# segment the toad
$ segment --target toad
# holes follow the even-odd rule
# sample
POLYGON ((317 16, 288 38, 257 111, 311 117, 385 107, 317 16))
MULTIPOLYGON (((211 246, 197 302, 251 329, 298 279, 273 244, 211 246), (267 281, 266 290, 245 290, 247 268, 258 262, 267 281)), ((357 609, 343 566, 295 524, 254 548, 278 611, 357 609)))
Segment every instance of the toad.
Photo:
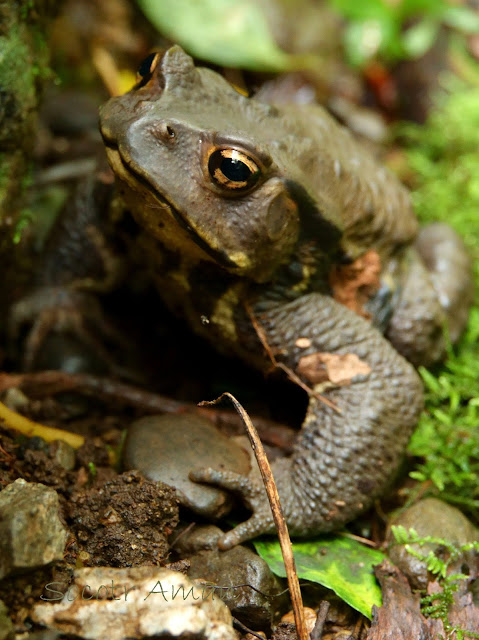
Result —
MULTIPOLYGON (((273 472, 291 534, 305 537, 337 528, 367 509, 385 490, 396 473, 423 405, 422 385, 414 366, 436 363, 445 353, 444 325, 454 342, 466 323, 472 288, 469 260, 461 239, 446 225, 436 223, 419 231, 407 190, 319 105, 269 105, 240 94, 219 73, 199 67, 176 45, 162 55, 153 55, 143 63, 140 82, 127 94, 110 99, 101 109, 101 132, 117 184, 116 196, 109 206, 99 198, 82 208, 80 223, 74 205, 57 226, 55 246, 43 268, 42 294, 66 309, 72 300, 82 303, 86 315, 92 313, 91 290, 100 279, 104 291, 115 284, 111 259, 98 263, 98 255, 109 256, 109 240, 117 219, 131 215, 136 255, 145 263, 166 306, 215 347, 267 372, 273 360, 310 388, 309 407, 291 456, 274 461, 273 472), (97 236, 99 227, 109 232, 97 236)), ((253 477, 212 469, 195 471, 192 479, 222 487, 239 494, 253 515, 224 535, 219 544, 225 549, 275 528, 263 486, 253 477)), ((20 302, 13 314, 18 325, 31 313, 20 302)), ((33 301, 44 315, 44 303, 32 293, 33 301)))

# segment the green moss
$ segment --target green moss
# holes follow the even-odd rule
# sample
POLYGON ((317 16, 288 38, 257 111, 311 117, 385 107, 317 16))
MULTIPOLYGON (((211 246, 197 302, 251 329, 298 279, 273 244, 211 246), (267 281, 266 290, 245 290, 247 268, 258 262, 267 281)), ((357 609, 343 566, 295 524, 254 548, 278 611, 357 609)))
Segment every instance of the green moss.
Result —
MULTIPOLYGON (((477 523, 479 519, 479 308, 477 302, 472 310, 468 329, 457 347, 450 349, 445 365, 433 372, 421 370, 426 390, 426 408, 409 448, 410 453, 424 459, 411 475, 436 491, 440 491, 442 498, 461 506, 477 523)), ((447 89, 425 125, 406 125, 401 129, 407 143, 409 164, 415 176, 413 198, 418 215, 423 223, 439 220, 447 222, 462 234, 475 261, 476 286, 479 283, 479 88, 467 86, 456 78, 448 80, 447 89)))
POLYGON ((444 629, 447 638, 452 638, 454 633, 457 640, 462 640, 468 638, 479 638, 479 632, 469 631, 452 624, 449 618, 450 612, 455 603, 455 595, 459 588, 464 589, 471 576, 461 573, 453 573, 452 570, 464 556, 472 550, 479 552, 479 542, 468 543, 458 547, 454 545, 448 540, 429 536, 421 538, 414 529, 407 530, 401 526, 392 526, 392 532, 397 543, 405 545, 405 549, 413 556, 425 564, 429 572, 434 575, 440 588, 433 593, 425 595, 421 598, 421 609, 423 614, 428 617, 442 620, 444 629), (417 548, 433 545, 436 547, 436 552, 430 549, 426 552, 417 548))
POLYGON ((479 258, 479 112, 479 87, 466 87, 458 78, 449 79, 447 95, 443 95, 439 105, 432 113, 426 126, 407 125, 403 129, 410 145, 408 156, 410 166, 417 176, 417 187, 413 194, 414 201, 419 215, 424 222, 441 219, 449 223, 462 233, 475 258, 479 258))
MULTIPOLYGON (((47 63, 49 55, 45 33, 48 16, 54 11, 53 0, 21 0, 15 3, 2 4, 0 26, 0 147, 2 151, 0 157, 0 258, 13 249, 11 241, 18 242, 21 230, 26 227, 26 216, 21 214, 26 202, 25 195, 26 191, 25 176, 28 180, 29 163, 37 123, 36 114, 42 89, 51 74, 47 63)), ((10 257, 4 259, 10 261, 10 257)))

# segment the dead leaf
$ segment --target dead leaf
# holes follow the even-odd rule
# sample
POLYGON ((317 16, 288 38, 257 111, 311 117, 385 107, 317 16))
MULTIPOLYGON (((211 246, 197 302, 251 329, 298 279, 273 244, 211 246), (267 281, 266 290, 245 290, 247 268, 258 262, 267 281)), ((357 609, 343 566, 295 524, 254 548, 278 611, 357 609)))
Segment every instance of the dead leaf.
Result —
POLYGON ((318 352, 300 358, 297 368, 298 374, 305 378, 314 385, 329 381, 336 385, 341 386, 348 385, 355 376, 360 375, 368 375, 371 371, 370 366, 359 358, 356 354, 340 354, 322 353, 318 352))
MULTIPOLYGON (((303 609, 305 624, 308 634, 310 634, 314 628, 317 616, 316 612, 312 608, 308 607, 304 607, 303 609)), ((283 615, 280 622, 285 622, 289 623, 294 624, 294 616, 292 611, 290 611, 283 615)))
POLYGON ((332 269, 329 275, 329 282, 332 289, 334 299, 352 310, 358 314, 369 319, 371 314, 364 310, 364 306, 369 300, 378 290, 380 286, 381 261, 377 252, 372 249, 355 260, 352 264, 344 265, 335 265, 332 269))

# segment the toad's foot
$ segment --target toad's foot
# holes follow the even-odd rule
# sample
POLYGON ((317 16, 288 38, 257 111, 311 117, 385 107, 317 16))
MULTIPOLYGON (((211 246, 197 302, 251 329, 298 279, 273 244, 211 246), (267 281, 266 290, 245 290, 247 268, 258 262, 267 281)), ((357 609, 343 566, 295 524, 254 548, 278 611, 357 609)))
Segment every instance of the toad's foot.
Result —
POLYGON ((22 370, 29 371, 35 368, 37 363, 42 357, 42 351, 50 336, 68 335, 71 340, 62 342, 66 352, 61 354, 61 362, 55 357, 56 362, 47 368, 69 369, 68 363, 76 358, 70 358, 69 346, 75 351, 73 344, 80 345, 84 351, 82 355, 83 364, 88 370, 90 358, 95 364, 99 363, 110 372, 117 372, 117 367, 108 350, 104 345, 109 344, 125 348, 126 340, 114 326, 106 319, 98 302, 91 294, 64 287, 49 286, 37 290, 16 303, 10 311, 8 329, 9 343, 14 354, 19 354, 22 370))
POLYGON ((226 550, 264 533, 272 533, 275 529, 271 509, 267 499, 265 489, 260 480, 229 471, 221 471, 210 468, 205 468, 189 473, 190 480, 213 485, 238 494, 247 508, 251 509, 253 515, 247 520, 236 526, 219 540, 218 545, 221 549, 226 550))

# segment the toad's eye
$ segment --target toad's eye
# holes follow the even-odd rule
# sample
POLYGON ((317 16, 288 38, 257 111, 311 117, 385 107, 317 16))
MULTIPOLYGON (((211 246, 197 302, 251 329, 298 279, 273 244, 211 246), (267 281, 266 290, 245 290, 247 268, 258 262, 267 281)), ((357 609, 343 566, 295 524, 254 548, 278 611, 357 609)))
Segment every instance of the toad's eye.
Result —
POLYGON ((151 78, 154 71, 160 59, 160 53, 154 52, 145 58, 140 65, 137 72, 137 88, 144 86, 151 78))
POLYGON ((214 150, 210 155, 208 161, 208 169, 211 177, 215 184, 222 189, 232 192, 242 192, 251 189, 259 180, 261 173, 260 167, 250 156, 240 150, 228 148, 214 150))

